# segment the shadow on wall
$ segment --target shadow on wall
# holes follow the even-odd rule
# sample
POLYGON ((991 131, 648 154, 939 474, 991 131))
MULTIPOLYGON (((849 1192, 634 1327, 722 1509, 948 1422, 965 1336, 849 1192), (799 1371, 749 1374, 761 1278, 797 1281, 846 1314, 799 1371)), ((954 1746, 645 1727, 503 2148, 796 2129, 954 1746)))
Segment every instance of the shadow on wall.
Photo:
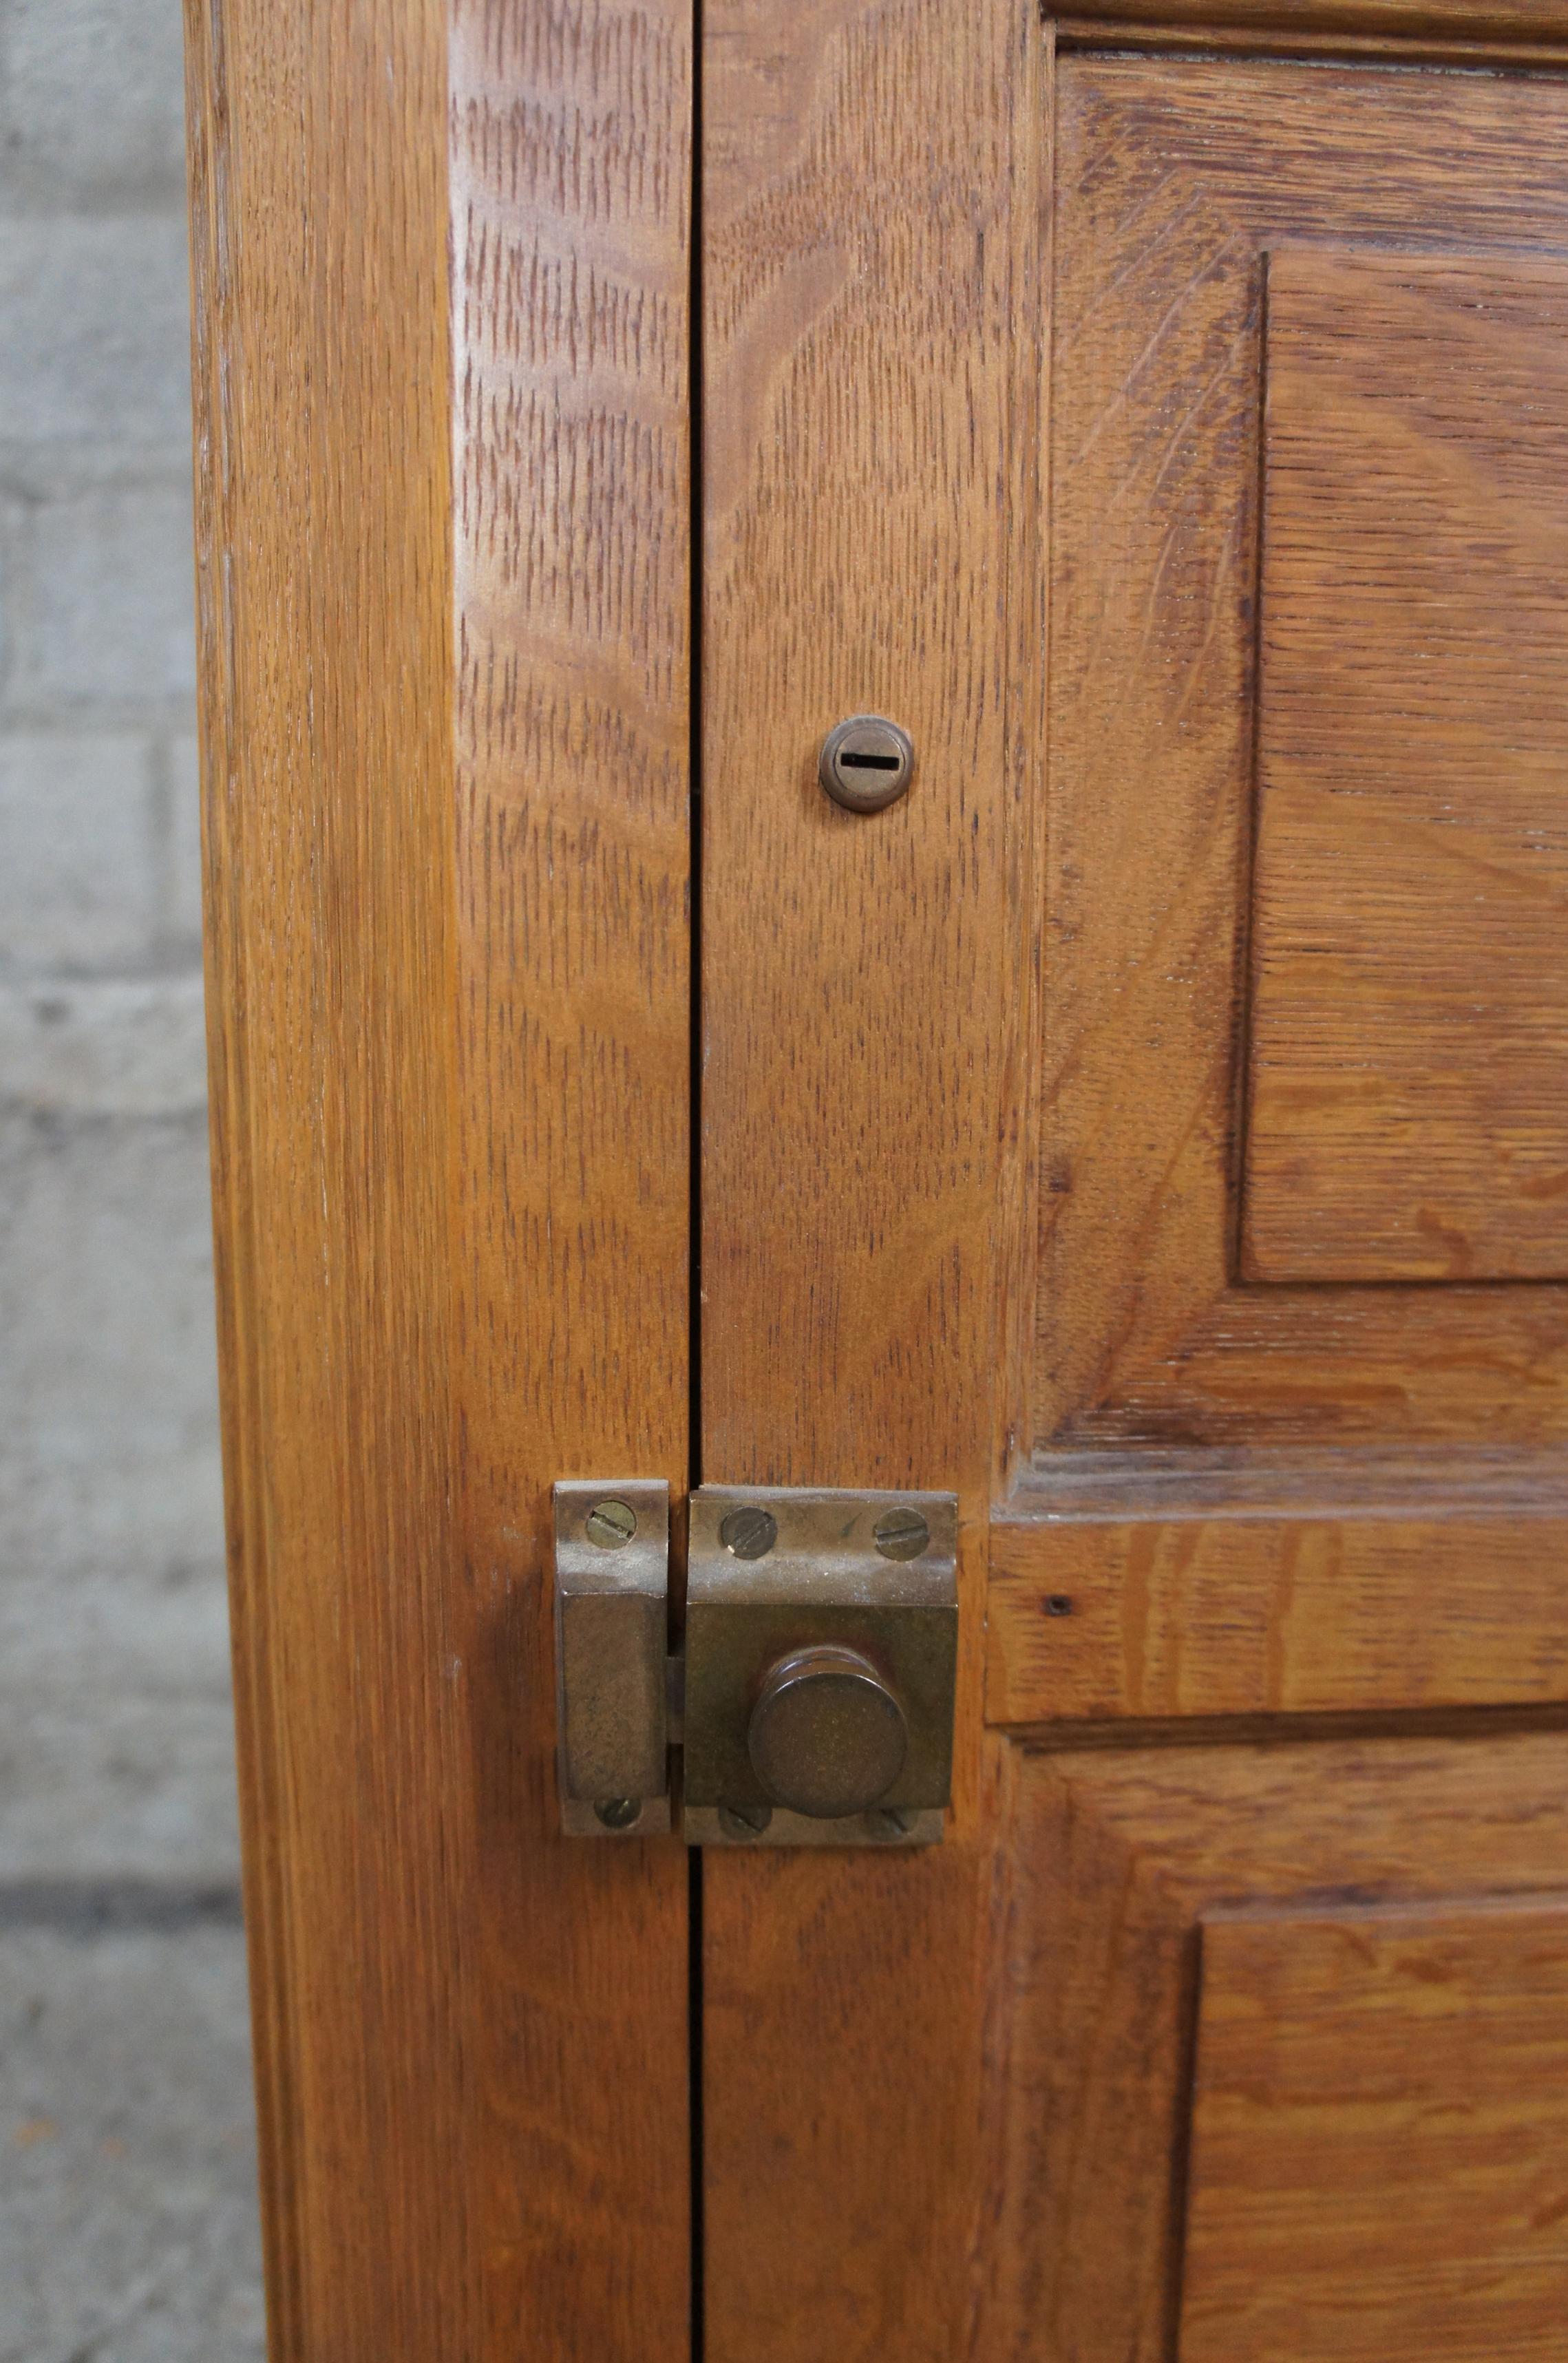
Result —
POLYGON ((0 0, 0 2356, 14 2363, 90 2356, 133 2363, 237 2363, 262 2354, 217 1467, 200 977, 190 518, 187 289, 179 0, 0 0))

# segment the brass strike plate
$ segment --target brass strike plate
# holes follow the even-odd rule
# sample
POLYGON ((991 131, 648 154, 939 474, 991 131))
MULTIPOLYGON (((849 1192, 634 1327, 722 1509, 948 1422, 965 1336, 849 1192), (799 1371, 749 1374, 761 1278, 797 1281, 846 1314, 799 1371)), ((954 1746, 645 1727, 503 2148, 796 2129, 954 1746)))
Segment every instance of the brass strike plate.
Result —
POLYGON ((957 1497, 945 1493, 704 1486, 692 1496, 686 1604, 684 1833, 689 1843, 717 1846, 915 1847, 940 1841, 951 1789, 957 1636, 957 1497))
POLYGON ((664 1481, 559 1481, 553 1489, 558 1763, 562 1831, 574 1836, 641 1837, 670 1831, 666 1698, 669 1488, 664 1481))

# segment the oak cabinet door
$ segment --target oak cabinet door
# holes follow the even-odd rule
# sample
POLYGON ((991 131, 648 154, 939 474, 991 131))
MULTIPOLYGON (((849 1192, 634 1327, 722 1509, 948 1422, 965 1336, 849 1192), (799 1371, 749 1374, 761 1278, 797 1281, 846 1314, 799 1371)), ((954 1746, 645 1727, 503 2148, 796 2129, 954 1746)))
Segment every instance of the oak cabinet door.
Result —
POLYGON ((715 1481, 954 1486, 964 1505, 958 1787, 948 1844, 922 1858, 710 1855, 704 1863, 704 2149, 708 2359, 972 2356, 1073 2363, 1561 2355, 1568 2292, 1563 2158, 1568 2021, 1568 87, 1551 72, 1468 70, 1435 39, 1496 27, 1423 11, 1428 49, 1288 55, 1037 23, 1027 7, 864 6, 780 16, 754 0, 717 0, 706 15, 701 1472, 715 1481), (857 711, 897 720, 917 750, 909 794, 874 817, 840 812, 814 784, 822 734, 857 711))
POLYGON ((272 2352, 275 2363, 515 2363, 517 2357, 681 2363, 690 2354, 687 1865, 677 1847, 574 1847, 561 1837, 555 1785, 549 1566, 552 1482, 610 1470, 685 1481, 688 1266, 687 291, 691 18, 685 6, 598 6, 590 39, 548 10, 444 0, 190 0, 189 39, 207 950, 227 1493, 272 2352), (636 150, 642 177, 607 202, 614 157, 636 150))
POLYGON ((189 0, 206 890, 227 1470, 273 2355, 279 2363, 1473 2363, 1563 2353, 1568 2256, 1568 16, 1564 0, 1106 0, 1057 25, 1014 0, 617 1, 189 0), (706 1482, 953 1490, 962 1506, 954 1803, 941 1846, 888 1853, 565 1839, 556 1798, 547 1541, 554 1481, 638 1474, 706 1482), (913 784, 874 815, 840 810, 817 785, 824 734, 867 712, 909 733, 913 784))

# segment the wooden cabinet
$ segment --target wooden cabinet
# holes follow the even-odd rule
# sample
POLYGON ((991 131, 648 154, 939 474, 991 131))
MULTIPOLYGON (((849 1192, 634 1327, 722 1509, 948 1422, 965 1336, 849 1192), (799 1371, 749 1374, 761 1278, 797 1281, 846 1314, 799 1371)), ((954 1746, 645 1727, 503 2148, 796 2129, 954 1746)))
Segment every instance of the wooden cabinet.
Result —
POLYGON ((211 959, 228 1462, 278 2363, 579 2357, 616 2363, 1312 2363, 1562 2356, 1568 2277, 1568 17, 1561 0, 1150 0, 1042 23, 1029 0, 708 0, 705 10, 192 2, 211 959), (545 1546, 553 1480, 634 1472, 692 1482, 953 1489, 962 1503, 954 1810, 926 1854, 569 1843, 554 1820, 545 1546), (889 714, 915 744, 910 793, 874 816, 842 812, 816 784, 822 736, 853 712, 889 714))
POLYGON ((914 8, 799 28, 792 74, 813 105, 779 120, 778 21, 740 0, 709 15, 706 398, 727 438, 706 509, 705 1434, 726 1477, 957 1482, 970 1513, 968 1774, 948 1853, 921 1866, 713 1860, 704 1872, 709 2352, 1123 2358, 1559 2352, 1568 2254, 1557 2226, 1550 2087, 1516 2046, 1562 2042, 1562 1739, 1457 1710, 1558 1707, 1568 1676, 1562 1237, 1568 1061, 1562 394, 1568 105, 1554 76, 1456 71, 1429 56, 1218 50, 914 8), (862 707, 897 716, 920 750, 917 790, 873 827, 844 820, 809 784, 818 717, 862 707), (760 687, 781 749, 775 792, 760 796, 741 716, 760 687), (944 92, 942 107, 878 110, 881 90, 944 92))

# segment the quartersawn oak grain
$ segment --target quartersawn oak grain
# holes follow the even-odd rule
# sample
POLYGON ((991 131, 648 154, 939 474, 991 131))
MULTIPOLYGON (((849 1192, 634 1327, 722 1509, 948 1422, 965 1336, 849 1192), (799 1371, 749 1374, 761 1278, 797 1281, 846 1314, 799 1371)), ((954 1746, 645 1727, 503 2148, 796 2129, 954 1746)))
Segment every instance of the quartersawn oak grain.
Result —
POLYGON ((1037 1448, 1462 1445, 1554 1447, 1568 1431, 1568 1295, 1558 1283, 1237 1286, 1239 1156, 1251 849, 1265 258, 1289 245, 1445 246, 1483 276, 1493 261, 1535 270, 1568 252, 1568 197, 1560 166, 1568 107, 1561 79, 1078 54, 1059 61, 1051 735, 1040 1299, 1033 1435, 1037 1448))
POLYGON ((688 2349, 685 1864, 676 1847, 566 1847, 554 1834, 545 1542, 551 1480, 605 1470, 685 1473, 686 321, 690 30, 681 10, 190 0, 189 27, 207 935, 226 1467, 273 2357, 683 2357, 688 2349))
MULTIPOLYGON (((1237 1019, 1244 971, 1263 256, 1285 233, 1395 241, 1434 215, 1483 251, 1563 235, 1559 86, 1116 57, 1062 61, 1060 164, 1048 175, 1010 109, 1024 81, 998 18, 850 0, 789 17, 733 0, 706 20, 704 1141, 704 1474, 722 1481, 956 1483, 964 1504, 966 1642, 974 1646, 981 1537, 1023 1390, 1008 1343, 1037 1300, 1007 1210, 1030 1197, 1034 915, 1048 927, 1039 1359, 1042 1483, 1063 1448, 1324 1448, 1310 1507, 1338 1525, 1340 1437, 1370 1450, 1436 1435, 1524 1449, 1560 1430, 1561 1305, 1504 1312, 1449 1289, 1436 1342, 1428 1311, 1328 1303, 1330 1291, 1233 1290, 1237 1019), (1044 636, 1025 581, 1043 481, 1018 465, 1046 358, 1039 191, 1050 183, 1069 336, 1057 359, 1050 797, 1035 688, 1044 636), (909 799, 868 826, 828 810, 812 780, 820 733, 859 707, 884 708, 912 728, 921 767, 909 799), (1044 893, 1030 862, 1047 817, 1044 893)), ((1177 1803, 1144 1840, 1095 1839, 1112 1774, 1060 1794, 1018 1740, 981 1737, 973 1658, 965 1660, 951 1844, 924 1861, 710 1856, 705 1867, 705 2124, 709 2355, 1152 2357, 1170 2351, 1197 1910, 1204 1902, 1363 1880, 1485 1889, 1495 1856, 1540 1842, 1562 1752, 1495 1758, 1496 1733, 1449 1758, 1310 1749, 1285 1795, 1258 1736, 1198 1768, 1129 1773, 1177 1803), (1495 1781, 1508 1793, 1481 1837, 1431 1848, 1425 1820, 1485 1819, 1495 1781), (1213 1864, 1168 1868, 1199 1827, 1213 1864)), ((1357 1679, 1379 1707, 1485 1693, 1498 1672, 1555 1698, 1552 1532, 1524 1585, 1529 1473, 1501 1487, 1468 1541, 1505 1529, 1522 1614, 1469 1690, 1451 1687, 1479 1604, 1461 1602, 1462 1548, 1438 1567, 1436 1672, 1417 1653, 1420 1550, 1386 1604, 1340 1531, 1352 1581, 1331 1591, 1341 1655, 1279 1613, 1280 1536, 1303 1508, 1191 1529, 1258 1547, 1207 1590, 1197 1705, 1181 1683, 1184 1595, 1161 1576, 1142 1606, 1151 1681, 1114 1659, 1135 1618, 1115 1605, 1078 1712, 1229 1713, 1357 1679)), ((1420 1474, 1400 1467, 1378 1516, 1407 1521, 1420 1474)), ((1025 1571, 1037 1615, 1051 1561, 1041 1549, 1025 1571)), ((1058 1711, 1043 1677, 1024 1704, 1058 1711)))
POLYGON ((1568 670, 1561 594, 1568 568, 1568 264, 1521 258, 1339 255, 1283 248, 1268 265, 1258 773, 1240 1270, 1264 1282, 1557 1278, 1568 1275, 1568 843, 1561 789, 1568 760, 1568 670))
MULTIPOLYGON (((684 1471, 684 20, 614 10, 193 9, 203 653, 221 1298, 250 1892, 278 2356, 674 2357, 686 2351, 684 1867, 672 1848, 562 1847, 552 1837, 543 1531, 550 1481, 614 1464, 684 1471)), ((1318 1908, 1346 1886, 1393 1909, 1479 1913, 1562 1885, 1566 1743, 1559 1735, 1048 1757, 980 1724, 986 1505, 1031 1436, 1034 839, 1043 640, 1030 538, 1010 521, 1043 514, 1041 163, 1051 60, 1029 8, 941 0, 723 1, 709 24, 707 1476, 957 1484, 964 1501, 966 1653, 950 1845, 899 1858, 711 1859, 706 1947, 708 2356, 1069 2355, 1110 2363, 1171 2352, 1202 1934, 1220 1911, 1318 1908), (908 804, 869 826, 827 812, 810 781, 815 744, 837 714, 871 704, 914 721, 923 770, 908 804)), ((1471 249, 1561 241, 1563 96, 1553 85, 1075 61, 1063 118, 1064 285, 1082 396, 1058 519, 1088 514, 1110 568, 1105 671, 1137 719, 1143 621, 1184 662, 1174 719, 1227 763, 1245 740, 1246 550, 1261 253, 1276 218, 1366 238, 1434 216, 1471 249), (1140 571, 1173 383, 1188 403, 1187 460, 1154 489, 1172 572, 1140 571)), ((1178 730, 1150 851, 1112 793, 1053 856, 1051 1027, 1089 1018, 1127 1090, 1102 1102, 1118 1222, 1051 1266, 1040 1370, 1061 1344, 1089 1442, 1482 1428, 1551 1442, 1562 1312, 1546 1288, 1498 1351, 1479 1292, 1444 1289, 1454 1322, 1292 1300, 1265 1336, 1237 1302, 1190 1338, 1182 1256, 1228 1279, 1230 1048, 1217 1052, 1240 968, 1245 832, 1178 730), (1168 867, 1175 935, 1140 942, 1136 882, 1168 867)), ((1045 1166, 1059 1202, 1095 1179, 1094 1153, 1045 1166)))
POLYGON ((1505 1511, 1491 1518, 1418 1514, 1380 1518, 1348 1514, 1327 1493, 1318 1515, 995 1525, 989 1602, 987 1714, 994 1723, 1019 1725, 1137 1716, 1368 1712, 1468 1704, 1546 1703, 1568 1699, 1568 1518, 1505 1511))
POLYGON ((1328 1449, 1280 1458, 1190 1453, 1081 1455, 1012 1495, 992 1521, 987 1633, 986 1715, 1006 1725, 1152 1717, 1392 1712, 1481 1705, 1543 1706, 1568 1699, 1568 1492, 1556 1461, 1538 1456, 1362 1456, 1328 1449))
POLYGON ((1227 31, 1246 30, 1326 33, 1419 41, 1457 39, 1528 45, 1568 38, 1568 0, 1073 0, 1073 17, 1080 23, 1227 31))
POLYGON ((689 2340, 686 1864, 678 1846, 564 1844, 557 1834, 549 1569, 551 1481, 620 1470, 684 1482, 688 1464, 690 898, 688 649, 690 581, 689 278, 692 27, 681 0, 525 8, 461 0, 450 43, 456 945, 457 1312, 462 1349, 464 1530, 477 1632, 472 1731, 482 1873, 471 1938, 477 2007, 468 2071, 484 2130, 473 2186, 485 2258, 486 2352, 684 2357, 689 2340))
POLYGON ((1251 2363, 1262 2354, 1308 2363, 1483 2363, 1484 2357, 1558 2356, 1568 2306, 1568 2209, 1563 2204, 1562 2161, 1568 2140, 1568 1895, 1551 1897, 1204 1915, 1181 2314, 1181 2363, 1251 2363))
MULTIPOLYGON (((1472 2344, 1434 2349, 1475 2363, 1498 2353, 1504 2323, 1533 2323, 1537 2354, 1552 2351, 1518 2262, 1530 2252, 1543 2264, 1542 2293, 1562 2289, 1561 2088, 1562 1859, 1568 1824, 1568 1734, 1451 1740, 1385 1739, 1050 1754, 1018 1748, 997 1836, 1009 1867, 989 2058, 1002 2096, 989 2166, 991 2201, 971 2354, 1151 2363, 1176 2351, 1186 2191, 1193 2187, 1208 2263, 1244 2270, 1233 2227, 1218 2212, 1226 2158, 1190 2147, 1195 2041, 1203 2058, 1202 1951, 1222 1914, 1264 1928, 1277 2007, 1257 2032, 1256 2124, 1289 2189, 1283 2063, 1318 2092, 1319 2114, 1298 2113, 1293 2184, 1308 2213, 1288 2267, 1275 2244, 1269 2282, 1211 2284, 1218 2344, 1182 2344, 1183 2356, 1353 2357, 1373 2351, 1347 2324, 1374 2313, 1396 2271, 1415 2308, 1468 2247, 1515 2276, 1471 2301, 1472 2344), (1365 2102, 1373 2137, 1407 2106, 1410 2155, 1443 2168, 1418 2207, 1384 2211, 1376 2245, 1347 2245, 1352 2197, 1335 2178, 1334 2148, 1358 2103, 1334 2011, 1355 2043, 1384 2042, 1385 2084, 1365 2102), (1385 1914, 1384 1942, 1351 1954, 1331 1991, 1314 1969, 1314 1927, 1348 1921, 1347 1906, 1385 1914), (1278 2342, 1237 2335, 1235 2306, 1284 2287, 1292 2269, 1297 2316, 1278 2342), (1514 2125, 1489 2153, 1465 2149, 1464 2104, 1514 2091, 1514 2125), (1457 1998, 1440 1980, 1445 1942, 1451 1969, 1463 1947, 1475 2012, 1468 2030, 1420 2024, 1457 1998), (1313 2274, 1319 2224, 1342 2268, 1331 2288, 1313 2274), (1418 1924, 1430 1930, 1433 1981, 1422 1984, 1418 1924), (1291 1915, 1305 1921, 1301 1953, 1292 1953, 1291 1915)), ((1240 2101, 1209 2107, 1208 2126, 1244 2140, 1240 2101)), ((1220 2075, 1243 2039, 1229 2023, 1216 2058, 1220 2075)))
POLYGON ((1004 1140, 1027 1156, 1029 766, 1038 760, 1041 616, 1033 545, 1013 520, 1040 514, 1043 287, 1039 197, 1051 52, 1029 0, 841 0, 783 10, 768 0, 720 0, 705 11, 705 359, 703 1472, 710 1481, 952 1487, 962 1494, 962 1631, 954 1828, 929 1856, 708 1853, 704 1865, 706 2241, 708 2357, 945 2363, 962 2346, 979 2213, 989 1921, 998 1865, 988 1837, 995 1759, 980 1728, 984 1524, 1007 1391, 994 1344, 999 1303, 1027 1317, 1025 1226, 1000 1218, 1004 1140), (820 738, 842 716, 884 711, 912 733, 917 771, 907 798, 869 820, 831 806, 814 777, 820 738))

